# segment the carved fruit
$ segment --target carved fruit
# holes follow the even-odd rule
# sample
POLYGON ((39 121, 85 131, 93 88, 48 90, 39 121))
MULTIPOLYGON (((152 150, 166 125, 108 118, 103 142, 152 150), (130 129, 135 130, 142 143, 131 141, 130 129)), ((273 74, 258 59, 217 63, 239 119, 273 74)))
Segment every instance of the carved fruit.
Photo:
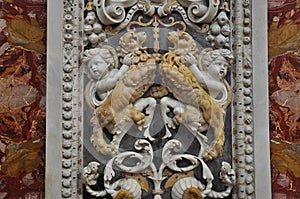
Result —
POLYGON ((214 23, 211 25, 211 32, 213 35, 217 35, 220 34, 221 28, 218 24, 214 23))
POLYGON ((85 19, 86 23, 91 24, 95 23, 96 17, 94 12, 89 12, 86 17, 85 19))
POLYGON ((99 38, 95 33, 92 33, 92 34, 88 36, 89 41, 93 44, 96 44, 98 42, 99 38))
POLYGON ((99 41, 99 42, 103 42, 106 38, 106 34, 104 32, 98 35, 99 41))
POLYGON ((225 36, 229 36, 230 32, 230 28, 229 24, 227 24, 223 26, 221 30, 221 33, 225 36))
POLYGON ((218 23, 223 26, 224 25, 228 22, 228 17, 227 17, 225 12, 224 11, 220 13, 217 18, 218 23))
POLYGON ((210 35, 206 37, 206 40, 210 42, 213 42, 215 40, 215 36, 211 35, 210 35))
POLYGON ((93 30, 93 27, 90 25, 84 25, 84 30, 85 34, 91 34, 93 30))
POLYGON ((93 29, 95 33, 100 33, 102 30, 102 25, 96 22, 96 23, 93 24, 93 29))
POLYGON ((218 35, 215 39, 215 44, 217 48, 221 48, 226 44, 227 40, 224 36, 220 34, 221 35, 218 35))

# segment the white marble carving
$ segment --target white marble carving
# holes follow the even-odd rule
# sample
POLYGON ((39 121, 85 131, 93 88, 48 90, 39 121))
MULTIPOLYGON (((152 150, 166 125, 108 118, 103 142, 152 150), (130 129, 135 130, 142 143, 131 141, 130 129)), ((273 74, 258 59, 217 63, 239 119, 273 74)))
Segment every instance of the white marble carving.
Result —
POLYGON ((211 44, 217 48, 229 48, 229 37, 231 33, 230 26, 230 22, 225 11, 221 11, 216 18, 210 26, 210 29, 206 38, 211 44))
POLYGON ((235 183, 235 174, 228 162, 223 162, 220 173, 220 178, 227 188, 224 192, 219 192, 213 191, 212 184, 214 178, 209 168, 202 159, 192 155, 180 153, 181 149, 181 143, 177 140, 174 139, 167 142, 163 149, 162 154, 163 161, 158 170, 152 161, 153 159, 153 150, 150 143, 145 140, 138 140, 135 144, 135 149, 141 152, 133 152, 129 151, 121 153, 110 160, 107 164, 104 171, 105 190, 101 191, 93 191, 89 186, 94 184, 94 180, 98 178, 99 174, 95 172, 98 168, 98 164, 94 162, 89 163, 89 165, 83 169, 83 182, 87 187, 90 194, 99 197, 109 194, 115 197, 122 194, 127 196, 131 195, 134 199, 138 199, 142 197, 141 186, 136 180, 124 178, 120 179, 115 182, 111 182, 116 175, 114 169, 117 169, 127 173, 142 173, 154 183, 154 190, 152 191, 155 199, 161 199, 162 189, 162 182, 169 177, 163 174, 164 169, 168 168, 174 171, 181 172, 187 172, 196 169, 200 164, 202 168, 202 177, 207 181, 205 185, 194 177, 188 177, 178 180, 174 185, 172 189, 172 198, 189 198, 189 194, 197 194, 197 192, 191 188, 198 190, 202 198, 204 198, 208 196, 214 198, 223 198, 228 196, 235 183), (135 159, 139 161, 135 165, 131 166, 124 165, 124 162, 129 159, 135 159), (189 160, 189 166, 178 166, 178 161, 183 159, 189 160), (151 170, 151 175, 147 174, 151 170), (191 193, 184 193, 190 191, 191 193), (188 196, 182 196, 185 194, 188 196))
POLYGON ((64 64, 63 71, 64 75, 62 89, 63 96, 62 133, 62 188, 61 197, 66 198, 75 198, 81 191, 81 187, 76 187, 78 173, 82 173, 82 181, 90 195, 97 198, 102 198, 109 195, 115 198, 125 197, 142 198, 145 191, 157 199, 163 198, 167 188, 172 198, 189 198, 190 194, 197 194, 202 197, 223 198, 231 194, 233 198, 255 198, 254 188, 253 125, 251 33, 251 1, 241 1, 197 0, 193 1, 169 0, 132 0, 128 1, 106 0, 89 0, 84 7, 81 1, 64 0, 64 35, 63 46, 64 64), (87 133, 85 129, 81 129, 80 122, 87 119, 82 117, 82 104, 80 92, 81 64, 86 65, 86 77, 90 82, 85 88, 85 101, 94 115, 92 119, 92 141, 99 155, 107 155, 109 160, 106 166, 96 162, 87 163, 85 169, 80 170, 82 160, 81 153, 82 148, 81 135, 87 133), (168 30, 167 50, 175 55, 169 56, 164 51, 153 53, 149 48, 151 33, 135 30, 132 22, 133 18, 138 25, 147 23, 145 18, 141 21, 136 20, 135 15, 147 15, 153 22, 149 27, 158 29, 164 26, 153 25, 163 18, 176 14, 185 25, 180 31, 168 30), (233 156, 232 169, 229 163, 224 162, 216 167, 220 174, 213 176, 208 163, 221 155, 225 141, 224 121, 212 117, 217 114, 219 118, 225 117, 225 109, 231 101, 231 90, 227 81, 232 77, 234 91, 233 96, 234 107, 232 111, 233 156), (154 161, 159 151, 154 151, 156 136, 151 135, 151 127, 157 106, 159 107, 166 133, 161 136, 161 141, 165 143, 160 154, 163 160, 159 163, 154 161), (181 148, 182 142, 174 138, 174 133, 182 124, 200 145, 199 151, 193 155, 181 148), (121 143, 127 134, 136 125, 141 134, 132 151, 120 151, 121 143), (207 40, 214 50, 204 49, 196 43, 191 35, 178 32, 188 30, 208 34, 207 40), (156 86, 156 76, 162 76, 161 86, 165 91, 158 94, 149 94, 156 86), (177 180, 168 188, 161 186, 176 174, 187 175, 177 180), (212 183, 215 178, 219 178, 225 191, 213 191, 212 183), (105 175, 104 184, 100 190, 92 190, 101 174, 105 175), (147 186, 139 181, 140 176, 153 184, 153 189, 145 190, 147 186), (109 44, 110 36, 117 33, 122 34, 118 41, 109 44), (123 178, 115 178, 117 174, 116 170, 131 174, 123 178), (233 53, 235 61, 232 74, 226 76, 233 59, 233 53), (188 172, 196 171, 202 166, 201 178, 188 172), (103 129, 112 137, 111 141, 104 138, 103 129), (95 50, 95 54, 88 59, 80 59, 95 50), (235 46, 234 51, 225 54, 234 42, 235 46), (230 14, 231 3, 235 4, 234 8, 236 13, 230 14), (213 105, 209 106, 204 105, 205 99, 213 105), (137 165, 128 165, 132 158, 137 165), (210 109, 218 110, 216 114, 211 114, 210 109), (84 43, 79 40, 82 32, 84 43), (186 165, 179 165, 183 158, 186 165), (205 98, 199 97, 199 89, 205 98), (236 191, 232 193, 232 187, 236 185, 236 191), (232 40, 232 29, 236 31, 232 40), (235 22, 228 17, 235 16, 235 22), (235 28, 230 27, 231 22, 235 24, 235 28), (82 16, 83 8, 86 12, 82 16), (236 176, 234 170, 240 174, 236 176), (192 82, 189 86, 186 82, 192 82))
POLYGON ((201 85, 202 85, 207 89, 209 93, 222 107, 226 108, 230 104, 231 98, 231 90, 229 85, 225 78, 230 67, 231 67, 233 60, 233 55, 229 50, 225 49, 211 50, 213 49, 206 49, 201 52, 199 59, 198 68, 195 59, 191 53, 187 54, 185 58, 187 63, 190 65, 189 67, 201 85))
MULTIPOLYGON (((212 191, 212 185, 213 177, 210 170, 204 161, 213 160, 222 154, 224 142, 224 123, 223 118, 224 110, 230 103, 230 90, 225 78, 228 69, 232 63, 233 56, 229 50, 221 49, 216 50, 206 49, 199 54, 199 50, 195 41, 189 33, 170 31, 168 35, 169 51, 158 59, 146 50, 147 33, 130 30, 122 35, 119 40, 119 54, 111 47, 104 45, 100 48, 94 48, 85 51, 82 61, 85 66, 85 70, 90 81, 86 88, 86 101, 94 111, 91 121, 93 129, 91 141, 98 152, 111 157, 105 167, 104 174, 104 182, 105 190, 99 191, 93 191, 90 187, 98 176, 91 173, 92 163, 86 167, 83 177, 87 190, 91 195, 99 197, 108 194, 114 197, 119 197, 123 194, 137 198, 141 198, 141 187, 134 178, 114 180, 116 176, 116 169, 124 173, 139 174, 143 173, 145 178, 153 181, 154 187, 152 191, 154 198, 160 199, 164 193, 162 182, 169 178, 164 173, 167 169, 177 173, 190 172, 201 166, 204 170, 201 176, 207 181, 207 185, 202 185, 199 180, 194 177, 200 184, 196 189, 203 193, 202 197, 211 196, 217 198, 222 198, 230 194, 234 181, 229 185, 228 174, 234 179, 235 173, 222 173, 222 181, 224 185, 229 187, 226 192, 218 192, 212 191), (167 140, 161 151, 162 162, 158 165, 154 163, 154 154, 151 143, 157 140, 151 134, 151 125, 157 107, 159 106, 165 133, 161 140, 167 140), (182 144, 179 140, 174 139, 173 131, 181 125, 185 126, 189 133, 196 138, 200 146, 196 156, 183 153, 182 144), (137 140, 134 146, 136 151, 120 151, 120 145, 125 136, 135 124, 140 131, 144 131, 142 139, 137 140), (208 142, 208 138, 204 134, 210 127, 214 129, 213 141, 208 142), (154 86, 155 78, 162 78, 160 87, 154 86), (112 140, 108 141, 105 137, 104 130, 112 135, 112 140), (185 161, 185 166, 180 165, 179 161, 185 161), (133 191, 133 187, 139 187, 139 191, 133 191), (128 165, 129 162, 136 162, 136 165, 128 165), (196 64, 196 56, 200 61, 196 64)), ((179 191, 182 181, 178 181, 172 193, 179 191)), ((181 196, 191 187, 181 187, 181 196)))
POLYGON ((178 180, 174 185, 172 189, 172 199, 178 199, 194 197, 199 198, 204 198, 208 197, 213 198, 224 198, 228 196, 230 194, 234 184, 235 184, 235 178, 236 176, 234 171, 227 162, 222 162, 222 169, 220 172, 220 177, 225 186, 227 186, 227 189, 221 192, 214 191, 212 188, 212 183, 214 179, 213 175, 212 174, 207 165, 203 162, 201 162, 203 167, 202 177, 207 181, 206 185, 204 184, 199 180, 198 180, 194 177, 188 177, 178 180), (228 178, 228 182, 226 181, 228 178))
POLYGON ((183 7, 187 7, 188 9, 188 16, 190 20, 194 23, 209 23, 213 20, 217 13, 218 12, 219 0, 210 0, 206 1, 200 0, 178 0, 178 1, 183 7))
POLYGON ((199 32, 208 32, 208 27, 207 23, 210 23, 215 17, 218 12, 218 9, 220 2, 219 0, 195 0, 191 1, 175 0, 172 1, 168 0, 142 0, 144 1, 132 0, 127 1, 123 0, 122 1, 110 0, 104 0, 102 1, 94 0, 93 4, 96 10, 97 15, 101 22, 106 25, 118 24, 118 26, 113 29, 111 27, 111 33, 116 33, 123 29, 129 23, 136 12, 141 11, 146 15, 151 16, 157 13, 159 17, 166 16, 173 12, 177 12, 180 14, 187 25, 199 32), (129 9, 128 13, 125 9, 129 9), (199 26, 194 24, 201 24, 199 26))
POLYGON ((93 47, 95 47, 100 43, 105 41, 106 40, 106 36, 105 32, 104 32, 101 24, 99 23, 95 13, 92 9, 87 13, 87 15, 84 20, 85 20, 84 27, 83 25, 84 37, 84 44, 87 45, 90 43, 91 43, 93 47))
POLYGON ((114 88, 117 82, 124 74, 128 69, 131 64, 132 55, 130 54, 126 55, 124 59, 123 64, 120 69, 117 68, 118 62, 115 50, 109 46, 105 46, 101 48, 95 48, 85 51, 84 56, 82 61, 89 78, 91 79, 87 87, 86 92, 87 93, 86 98, 92 107, 96 107, 102 104, 108 96, 113 88, 114 88), (95 98, 97 93, 99 99, 95 98))
POLYGON ((144 133, 144 137, 150 139, 148 140, 153 141, 154 139, 150 134, 150 125, 153 119, 155 109, 156 105, 157 104, 155 99, 151 97, 147 97, 149 98, 141 98, 135 102, 134 107, 137 110, 141 112, 144 110, 145 110, 145 121, 143 125, 141 126, 139 126, 139 130, 141 130, 145 129, 144 133))
POLYGON ((201 145, 201 150, 199 153, 199 157, 202 157, 202 153, 206 150, 208 146, 207 142, 208 140, 206 136, 201 133, 205 131, 206 131, 209 127, 207 123, 204 119, 203 117, 203 113, 198 109, 190 105, 184 104, 181 102, 173 99, 169 97, 165 97, 161 99, 160 103, 161 105, 162 117, 164 121, 166 129, 166 134, 163 138, 171 137, 171 132, 170 134, 169 128, 173 128, 174 129, 181 124, 183 124, 198 140, 201 145), (175 115, 172 119, 168 115, 170 108, 172 108, 175 115))
MULTIPOLYGON (((188 197, 190 193, 201 195, 200 190, 208 190, 204 195, 211 198, 215 197, 209 187, 201 186, 197 177, 191 173, 172 173, 168 170, 163 171, 158 168, 151 167, 146 169, 144 173, 127 175, 123 178, 111 181, 106 191, 106 185, 93 185, 99 173, 98 182, 103 174, 104 165, 101 154, 93 154, 95 165, 99 164, 99 170, 93 169, 81 169, 90 163, 83 160, 89 159, 83 151, 89 141, 90 135, 94 132, 88 132, 85 125, 91 114, 83 114, 90 107, 84 107, 91 103, 91 111, 107 102, 108 97, 101 100, 93 95, 89 96, 89 101, 83 101, 83 77, 95 84, 99 80, 93 80, 83 75, 82 56, 86 49, 97 48, 102 48, 106 45, 110 45, 117 50, 117 62, 121 62, 115 68, 119 70, 127 53, 118 51, 116 40, 114 44, 108 42, 111 35, 115 33, 125 34, 127 28, 133 30, 138 21, 137 16, 143 14, 140 25, 148 24, 145 29, 149 38, 141 50, 133 53, 133 61, 137 59, 139 53, 145 54, 153 36, 161 36, 153 41, 155 42, 164 40, 168 42, 166 37, 162 37, 163 29, 177 30, 169 26, 173 19, 168 17, 176 15, 181 18, 179 31, 191 31, 194 38, 202 38, 203 42, 198 46, 200 51, 207 48, 231 50, 234 57, 234 62, 229 73, 225 79, 229 82, 232 89, 232 95, 231 106, 226 109, 227 113, 226 117, 231 117, 231 128, 225 125, 225 142, 231 142, 228 135, 232 135, 232 161, 227 159, 236 173, 236 183, 233 191, 228 189, 234 181, 234 175, 230 168, 225 165, 224 170, 221 164, 222 158, 216 160, 220 162, 214 171, 214 181, 223 181, 224 189, 217 189, 223 193, 223 197, 230 192, 230 198, 271 198, 269 169, 268 156, 268 115, 267 104, 266 37, 265 11, 267 7, 267 3, 263 1, 252 2, 248 0, 192 1, 164 0, 109 1, 77 0, 65 0, 61 1, 49 1, 47 48, 47 134, 46 199, 61 198, 84 198, 83 194, 90 194, 90 198, 123 197, 142 198, 146 196, 154 198, 171 198, 172 189, 180 191, 179 198, 188 197), (107 18, 117 19, 116 23, 109 22, 104 24, 98 13, 102 3, 105 4, 107 18), (147 190, 147 183, 137 180, 145 178, 157 188, 147 190), (208 11, 215 2, 218 8, 216 13, 208 11), (91 185, 81 178, 90 175, 91 185), (151 30, 158 28, 162 31, 153 35, 151 30), (218 21, 217 16, 223 16, 226 22, 218 21), (184 176, 170 183, 169 179, 175 179, 180 175, 184 176), (88 187, 98 187, 102 188, 88 191, 88 187), (191 20, 200 20, 204 21, 195 23, 191 20), (160 20, 167 24, 163 27, 160 20), (168 187, 159 186, 168 183, 168 187), (208 44, 204 39, 207 35, 208 44), (204 16, 211 21, 205 21, 204 16), (124 189, 121 193, 115 191, 124 189), (81 182, 87 184, 82 187, 81 182), (191 188, 198 186, 197 190, 191 188)), ((112 136, 113 156, 106 156, 110 159, 124 152, 117 150, 126 134, 133 127, 141 130, 140 137, 155 146, 151 138, 158 138, 151 134, 150 126, 150 136, 144 135, 148 128, 147 121, 151 121, 151 108, 146 112, 145 102, 137 103, 139 99, 153 97, 156 101, 155 107, 161 106, 160 100, 167 96, 179 103, 179 108, 175 110, 171 107, 167 116, 172 121, 176 120, 181 121, 173 116, 183 114, 190 108, 197 109, 197 105, 193 106, 180 98, 175 98, 171 91, 159 93, 160 94, 146 94, 138 97, 130 103, 127 97, 120 109, 107 105, 107 111, 130 110, 134 112, 133 117, 126 117, 113 128, 113 120, 109 121, 107 126, 99 126, 106 128, 112 136)), ((193 123, 175 125, 175 129, 169 128, 171 135, 182 125, 188 129, 187 134, 197 135, 194 131, 200 125, 193 123), (187 128, 190 124, 192 129, 187 128)), ((197 110, 193 119, 199 120, 203 116, 205 121, 204 126, 209 125, 203 111, 197 110)), ((196 67, 202 74, 201 64, 199 64, 199 52, 193 54, 196 60, 196 67)), ((153 56, 157 69, 162 57, 158 55, 153 56)), ((174 46, 168 44, 165 49, 160 49, 154 52, 161 53, 174 46)), ((125 83, 120 78, 118 82, 133 86, 130 77, 125 83)), ((175 137, 171 137, 159 140, 164 144, 175 137)), ((207 135, 209 147, 213 129, 207 135)), ((198 153, 193 153, 198 160, 205 156, 198 153)), ((97 93, 94 84, 91 90, 86 93, 97 93)), ((95 124, 99 125, 98 118, 95 116, 95 124)), ((154 82, 154 80, 148 79, 144 82, 154 82)), ((133 149, 132 152, 140 153, 140 151, 133 149)), ((179 54, 184 58, 186 53, 179 54)), ((111 92, 117 88, 117 83, 111 92)), ((162 154, 155 150, 155 154, 162 154)), ((155 167, 161 167, 159 163, 155 167)), ((120 86, 118 91, 123 90, 120 86)), ((202 131, 201 127, 197 132, 202 131)), ((195 76, 195 81, 199 83, 195 76)), ((164 90, 168 90, 164 85, 164 90)), ((229 99, 229 89, 227 89, 229 99)), ((112 144, 107 140, 107 144, 112 144)))

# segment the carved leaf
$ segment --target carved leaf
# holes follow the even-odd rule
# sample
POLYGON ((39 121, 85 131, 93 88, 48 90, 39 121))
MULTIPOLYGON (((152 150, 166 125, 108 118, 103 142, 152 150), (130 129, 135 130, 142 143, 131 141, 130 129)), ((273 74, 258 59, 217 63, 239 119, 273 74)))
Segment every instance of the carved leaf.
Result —
POLYGON ((173 187, 174 184, 181 179, 187 177, 191 177, 193 175, 193 171, 189 171, 191 172, 177 173, 175 174, 170 177, 166 183, 165 186, 166 189, 172 187, 173 187))

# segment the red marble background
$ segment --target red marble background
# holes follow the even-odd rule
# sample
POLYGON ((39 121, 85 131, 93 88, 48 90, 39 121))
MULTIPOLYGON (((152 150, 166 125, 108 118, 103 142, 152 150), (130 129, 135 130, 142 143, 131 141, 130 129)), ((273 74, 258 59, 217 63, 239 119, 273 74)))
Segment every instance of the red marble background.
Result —
POLYGON ((19 199, 37 199, 44 198, 45 162, 45 120, 46 62, 45 52, 46 48, 46 0, 4 0, 0 2, 0 169, 0 198, 19 199))
MULTIPOLYGON (((44 198, 45 160, 45 100, 46 58, 45 54, 46 32, 46 0, 0 0, 0 169, 0 198, 20 199, 19 198, 34 199, 44 198)), ((271 146, 272 190, 274 199, 293 199, 300 198, 300 61, 300 2, 296 0, 268 0, 269 65, 270 127, 271 146)))
POLYGON ((300 1, 296 0, 268 0, 268 8, 269 62, 269 91, 270 113, 271 160, 272 174, 272 185, 273 199, 296 199, 300 198, 300 53, 299 49, 300 45, 300 1))

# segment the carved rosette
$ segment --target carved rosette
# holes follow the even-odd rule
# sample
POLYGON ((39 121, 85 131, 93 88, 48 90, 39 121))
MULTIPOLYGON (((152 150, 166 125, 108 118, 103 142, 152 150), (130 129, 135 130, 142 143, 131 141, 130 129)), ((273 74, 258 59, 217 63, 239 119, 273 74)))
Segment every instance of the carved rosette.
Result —
POLYGON ((155 199, 163 198, 168 191, 171 198, 224 198, 230 195, 234 198, 245 198, 254 196, 252 110, 251 35, 250 30, 251 20, 250 3, 246 0, 242 2, 235 1, 235 9, 244 9, 243 16, 238 11, 234 23, 235 39, 232 41, 232 31, 228 1, 210 0, 132 0, 128 1, 106 0, 88 0, 84 6, 79 2, 64 0, 64 18, 65 24, 64 45, 63 110, 63 133, 62 198, 76 198, 82 191, 76 189, 78 175, 74 171, 80 167, 82 156, 81 147, 84 143, 80 142, 82 112, 80 106, 88 104, 93 115, 91 119, 91 133, 90 142, 101 157, 106 156, 108 160, 103 167, 100 160, 84 163, 81 180, 88 194, 99 199, 109 195, 114 198, 142 198, 145 193, 152 194, 155 199), (233 88, 232 101, 236 104, 233 108, 232 127, 233 134, 232 167, 229 163, 231 159, 219 163, 212 169, 210 165, 215 160, 221 161, 226 141, 225 122, 225 112, 231 101, 231 87, 233 88), (185 143, 176 137, 176 131, 182 127, 194 138, 200 147, 192 153, 184 148, 185 143), (120 149, 123 142, 134 126, 140 134, 129 150, 120 149), (158 111, 164 129, 160 138, 152 133, 153 123, 157 118, 158 111), (168 49, 160 49, 162 28, 169 29, 167 41, 168 49), (196 39, 191 36, 191 31, 201 34, 207 41, 206 47, 200 47, 196 39), (231 78, 232 86, 229 86, 227 72, 230 66, 236 76, 231 78), (81 72, 86 72, 89 83, 84 87, 81 72), (158 139, 164 143, 159 151, 154 144, 158 139), (85 89, 85 103, 81 102, 80 90, 85 89), (216 181, 223 188, 216 190, 213 185, 216 181), (230 52, 231 44, 235 44, 235 50, 230 52), (219 65, 217 70, 211 70, 210 67, 219 65), (143 27, 149 28, 154 32, 144 31, 143 27), (80 37, 81 31, 83 35, 83 49, 80 37), (117 35, 117 39, 111 42, 110 38, 117 35), (99 176, 104 183, 99 185, 99 176), (149 40, 153 41, 153 46, 149 46, 149 40), (223 97, 221 104, 219 98, 221 93, 223 97), (156 161, 159 152, 160 163, 156 161), (232 68, 234 58, 236 65, 232 68), (232 193, 234 186, 237 191, 232 193), (207 48, 209 44, 213 49, 207 48))

